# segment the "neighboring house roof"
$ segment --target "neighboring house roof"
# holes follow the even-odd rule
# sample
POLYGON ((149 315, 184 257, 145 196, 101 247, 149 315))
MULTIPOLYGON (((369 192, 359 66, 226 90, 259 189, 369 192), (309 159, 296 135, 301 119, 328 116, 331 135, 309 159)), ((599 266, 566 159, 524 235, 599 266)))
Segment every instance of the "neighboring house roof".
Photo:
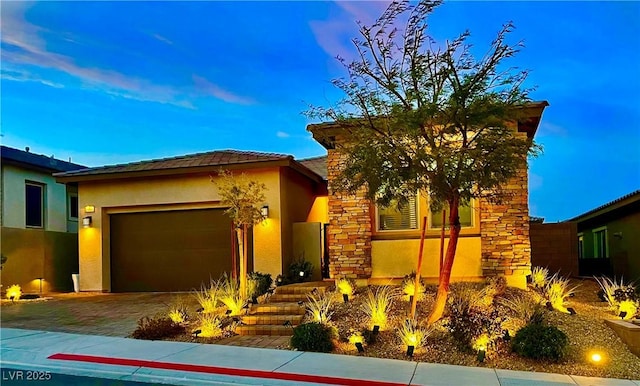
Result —
POLYGON ((327 156, 320 156, 311 158, 303 159, 297 161, 300 163, 322 177, 323 179, 327 180, 327 156))
POLYGON ((226 150, 219 150, 208 152, 200 153, 121 164, 96 167, 81 170, 55 174, 58 180, 62 182, 119 178, 139 177, 157 175, 164 175, 188 173, 207 172, 213 171, 221 167, 233 168, 279 166, 291 166, 311 178, 320 181, 320 177, 294 160, 292 155, 248 151, 226 150))
POLYGON ((5 146, 0 146, 0 154, 3 164, 10 164, 49 173, 56 172, 64 172, 88 168, 85 166, 57 159, 52 156, 51 157, 17 149, 5 146))
POLYGON ((628 213, 627 209, 631 209, 632 206, 640 207, 640 189, 602 205, 566 221, 582 222, 602 216, 606 214, 610 214, 615 211, 619 212, 621 216, 628 213))

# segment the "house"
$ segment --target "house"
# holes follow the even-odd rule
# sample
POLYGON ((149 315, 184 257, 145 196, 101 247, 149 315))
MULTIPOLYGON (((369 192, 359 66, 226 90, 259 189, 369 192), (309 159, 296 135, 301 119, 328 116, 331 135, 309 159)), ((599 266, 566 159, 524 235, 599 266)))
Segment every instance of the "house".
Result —
POLYGON ((586 276, 601 275, 613 275, 619 278, 623 277, 627 281, 640 281, 640 219, 640 189, 624 196, 568 220, 577 224, 577 244, 580 275, 586 276))
POLYGON ((244 173, 251 179, 266 184, 266 204, 269 218, 252 228, 249 250, 249 270, 270 273, 273 277, 286 271, 292 260, 301 257, 314 262, 319 280, 322 249, 322 224, 327 223, 326 196, 326 181, 312 169, 322 165, 321 158, 298 162, 288 155, 229 150, 217 151, 60 173, 55 175, 58 182, 78 184, 80 215, 85 225, 79 229, 79 266, 81 291, 188 291, 219 277, 222 273, 231 271, 233 239, 231 219, 226 215, 215 185, 218 173, 222 168, 235 173, 244 173))
MULTIPOLYGON (((421 276, 434 283, 439 276, 440 264, 440 231, 443 220, 440 213, 431 213, 425 195, 417 193, 416 198, 400 211, 376 206, 365 197, 364 190, 354 195, 342 194, 331 189, 332 182, 339 173, 346 156, 340 149, 348 146, 349 134, 333 123, 311 124, 306 128, 319 143, 327 149, 327 177, 329 186, 328 207, 329 226, 327 236, 330 277, 348 277, 381 283, 410 274, 415 269, 419 250, 421 227, 419 219, 428 218, 421 276)), ((531 252, 529 235, 528 186, 528 171, 524 169, 503 188, 512 197, 500 205, 493 204, 485 199, 474 200, 468 207, 461 207, 461 218, 462 228, 452 271, 452 280, 479 280, 486 276, 503 275, 511 286, 524 287, 531 268, 531 252)), ((548 103, 543 101, 532 103, 524 107, 522 120, 513 123, 514 129, 531 139, 535 135, 543 112, 548 103)))
POLYGON ((51 173, 81 169, 85 166, 30 152, 28 148, 23 151, 5 146, 0 146, 1 163, 0 189, 1 193, 0 215, 1 235, 1 253, 8 258, 1 272, 2 285, 6 288, 8 285, 19 284, 25 292, 39 292, 41 283, 43 291, 65 291, 73 288, 71 274, 78 271, 78 248, 77 241, 78 219, 78 200, 77 187, 73 184, 57 183, 51 173))

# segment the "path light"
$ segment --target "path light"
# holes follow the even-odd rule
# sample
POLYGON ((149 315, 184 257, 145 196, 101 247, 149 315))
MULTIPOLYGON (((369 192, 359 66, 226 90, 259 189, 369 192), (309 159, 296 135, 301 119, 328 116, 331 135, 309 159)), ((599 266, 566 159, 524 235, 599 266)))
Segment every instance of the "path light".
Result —
POLYGON ((593 363, 597 364, 601 362, 602 360, 602 356, 600 353, 596 352, 595 352, 590 355, 590 359, 593 363))
POLYGON ((364 352, 363 341, 364 343, 364 338, 361 333, 357 332, 348 337, 349 343, 350 343, 354 344, 360 354, 364 352))
POLYGON ((305 276, 305 272, 304 271, 300 271, 299 274, 300 277, 304 277, 305 276))
POLYGON ((42 283, 44 279, 43 277, 39 277, 35 279, 38 280, 39 280, 39 293, 42 294, 42 283))
POLYGON ((570 307, 568 307, 567 310, 570 314, 571 315, 575 315, 577 314, 574 308, 570 307))
POLYGON ((363 353, 364 351, 363 344, 361 342, 357 342, 356 344, 355 342, 355 345, 359 353, 363 353))
POLYGON ((410 344, 407 348, 406 355, 409 357, 413 357, 413 353, 414 353, 415 346, 411 345, 410 344))
POLYGON ((478 349, 477 358, 478 362, 484 362, 486 355, 486 348, 480 348, 478 349))
POLYGON ((198 336, 202 331, 201 329, 198 329, 193 331, 193 335, 197 338, 198 336))
POLYGON ((621 311, 619 314, 619 316, 621 319, 625 319, 626 315, 627 317, 627 312, 625 311, 621 311))

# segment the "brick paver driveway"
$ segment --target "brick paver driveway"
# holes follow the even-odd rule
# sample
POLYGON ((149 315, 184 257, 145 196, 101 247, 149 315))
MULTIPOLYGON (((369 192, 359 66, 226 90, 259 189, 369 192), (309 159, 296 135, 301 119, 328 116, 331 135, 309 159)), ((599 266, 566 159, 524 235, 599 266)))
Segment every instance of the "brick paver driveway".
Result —
MULTIPOLYGON (((165 313, 177 294, 158 293, 103 294, 98 293, 73 293, 52 295, 53 299, 45 301, 17 302, 12 304, 4 301, 0 309, 1 327, 18 328, 121 337, 125 337, 134 331, 140 318, 147 316, 151 317, 159 313, 165 313)), ((180 298, 188 302, 189 307, 195 307, 195 301, 187 294, 181 294, 180 298)))

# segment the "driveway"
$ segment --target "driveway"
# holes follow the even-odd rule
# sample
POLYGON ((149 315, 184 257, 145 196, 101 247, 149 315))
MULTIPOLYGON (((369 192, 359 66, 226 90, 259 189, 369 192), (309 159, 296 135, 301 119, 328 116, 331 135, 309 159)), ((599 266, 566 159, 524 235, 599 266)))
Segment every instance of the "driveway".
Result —
MULTIPOLYGON (((3 301, 0 310, 1 327, 17 328, 120 337, 126 337, 136 329, 138 320, 145 316, 151 317, 159 313, 166 313, 171 303, 178 294, 162 293, 128 293, 122 294, 80 293, 50 295, 52 300, 18 302, 14 303, 3 301)), ((183 293, 179 296, 190 306, 196 308, 194 299, 189 294, 183 293)))

